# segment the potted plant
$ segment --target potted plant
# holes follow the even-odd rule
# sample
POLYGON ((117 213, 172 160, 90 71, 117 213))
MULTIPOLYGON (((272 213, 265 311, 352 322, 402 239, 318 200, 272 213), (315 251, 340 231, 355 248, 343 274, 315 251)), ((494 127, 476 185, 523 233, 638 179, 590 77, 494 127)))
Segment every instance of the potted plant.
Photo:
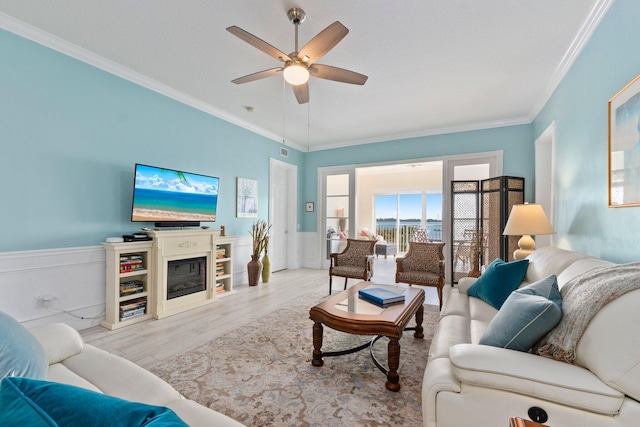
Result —
POLYGON ((249 232, 252 237, 252 251, 251 260, 247 265, 249 286, 256 286, 261 275, 262 265, 259 257, 265 249, 268 242, 268 233, 271 227, 264 220, 259 220, 253 224, 252 228, 249 232))

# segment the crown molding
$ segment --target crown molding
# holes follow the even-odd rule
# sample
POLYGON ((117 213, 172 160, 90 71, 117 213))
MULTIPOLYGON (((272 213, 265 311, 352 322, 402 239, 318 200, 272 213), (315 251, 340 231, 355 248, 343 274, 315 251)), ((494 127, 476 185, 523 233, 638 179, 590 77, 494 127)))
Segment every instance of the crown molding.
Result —
POLYGON ((211 105, 112 61, 0 12, 0 28, 1 28, 56 51, 177 101, 267 138, 303 152, 324 150, 373 143, 485 129, 531 123, 544 107, 587 43, 595 30, 615 0, 598 0, 572 42, 538 101, 527 117, 519 117, 502 120, 402 133, 355 140, 348 140, 311 147, 292 140, 283 141, 281 136, 247 122, 216 108, 211 105))
POLYGON ((567 50, 546 87, 538 100, 535 104, 529 115, 530 121, 533 121, 544 107, 551 97, 556 89, 564 78, 587 43, 615 0, 598 0, 567 50))
MULTIPOLYGON (((112 61, 78 46, 0 12, 0 28, 90 65, 121 78, 177 101, 272 140, 282 142, 281 136, 255 126, 193 97, 112 61)), ((287 144, 295 147, 299 145, 292 142, 287 144)))
POLYGON ((347 140, 336 143, 326 144, 314 147, 311 147, 309 151, 320 151, 330 149, 347 147, 351 146, 382 142, 396 141, 415 138, 438 135, 482 130, 503 127, 527 124, 531 123, 530 117, 516 117, 505 119, 454 126, 420 130, 411 132, 395 134, 390 134, 369 138, 354 140, 347 140))

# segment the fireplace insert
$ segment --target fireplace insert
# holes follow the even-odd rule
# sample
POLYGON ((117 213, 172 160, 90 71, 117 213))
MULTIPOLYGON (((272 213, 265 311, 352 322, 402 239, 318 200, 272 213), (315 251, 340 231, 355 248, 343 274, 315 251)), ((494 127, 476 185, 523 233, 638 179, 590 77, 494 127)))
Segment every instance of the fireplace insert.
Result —
POLYGON ((167 274, 167 300, 172 299, 199 292, 206 291, 207 256, 201 257, 168 261, 167 274))

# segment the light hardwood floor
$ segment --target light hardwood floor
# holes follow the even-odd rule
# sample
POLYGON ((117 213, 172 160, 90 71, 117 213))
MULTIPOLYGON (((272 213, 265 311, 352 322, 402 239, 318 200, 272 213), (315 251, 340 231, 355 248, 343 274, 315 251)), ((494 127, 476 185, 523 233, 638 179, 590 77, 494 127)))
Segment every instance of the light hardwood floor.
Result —
MULTIPOLYGON (((256 321, 275 310, 294 301, 301 296, 316 291, 324 292, 328 295, 328 270, 300 269, 282 271, 273 273, 269 282, 252 287, 245 285, 235 286, 236 293, 225 297, 212 304, 159 320, 149 320, 113 331, 97 326, 80 332, 85 342, 129 360, 146 369, 161 360, 184 352, 246 324, 256 321)), ((380 257, 375 260, 372 283, 395 283, 395 261, 393 257, 384 258, 380 257)), ((426 304, 438 305, 438 300, 435 288, 425 288, 426 304)), ((334 294, 344 288, 343 278, 334 278, 332 290, 334 294)), ((348 286, 355 284, 357 280, 349 279, 348 286)), ((309 327, 313 326, 310 320, 309 327)))

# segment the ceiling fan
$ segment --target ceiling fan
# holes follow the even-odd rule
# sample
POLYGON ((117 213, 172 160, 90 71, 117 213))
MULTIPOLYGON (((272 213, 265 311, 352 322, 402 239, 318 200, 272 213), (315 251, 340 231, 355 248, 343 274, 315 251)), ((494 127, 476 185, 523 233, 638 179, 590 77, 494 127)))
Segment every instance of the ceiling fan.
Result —
POLYGON ((232 80, 236 84, 241 84, 277 75, 283 73, 284 78, 292 87, 298 103, 303 104, 309 102, 309 89, 308 80, 310 76, 352 84, 363 85, 369 77, 362 74, 336 67, 315 63, 334 47, 348 34, 349 30, 338 21, 328 26, 308 42, 302 49, 298 51, 298 27, 304 20, 306 16, 305 12, 299 8, 291 8, 287 14, 290 21, 295 27, 295 51, 288 55, 268 43, 236 26, 227 27, 227 31, 279 61, 284 62, 284 66, 265 70, 232 80))

